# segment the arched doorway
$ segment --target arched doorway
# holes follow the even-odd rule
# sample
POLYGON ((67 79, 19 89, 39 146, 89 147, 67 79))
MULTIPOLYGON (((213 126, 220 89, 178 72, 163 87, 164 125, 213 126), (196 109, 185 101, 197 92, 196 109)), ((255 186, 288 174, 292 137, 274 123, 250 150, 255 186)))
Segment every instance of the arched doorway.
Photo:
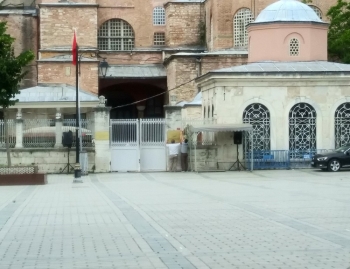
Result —
POLYGON ((111 84, 101 89, 99 94, 105 96, 107 100, 107 106, 111 107, 110 115, 111 119, 126 119, 149 118, 164 118, 164 113, 165 95, 163 94, 165 90, 152 84, 129 82, 124 82, 126 83, 111 84))

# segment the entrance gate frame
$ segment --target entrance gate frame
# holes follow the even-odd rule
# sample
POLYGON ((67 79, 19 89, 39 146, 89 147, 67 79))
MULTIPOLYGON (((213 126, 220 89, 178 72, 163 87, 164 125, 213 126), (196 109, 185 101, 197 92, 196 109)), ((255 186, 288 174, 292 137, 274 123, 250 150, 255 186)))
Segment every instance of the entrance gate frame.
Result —
POLYGON ((136 119, 118 120, 110 119, 110 135, 111 159, 111 172, 136 172, 159 171, 166 171, 166 119, 136 119))

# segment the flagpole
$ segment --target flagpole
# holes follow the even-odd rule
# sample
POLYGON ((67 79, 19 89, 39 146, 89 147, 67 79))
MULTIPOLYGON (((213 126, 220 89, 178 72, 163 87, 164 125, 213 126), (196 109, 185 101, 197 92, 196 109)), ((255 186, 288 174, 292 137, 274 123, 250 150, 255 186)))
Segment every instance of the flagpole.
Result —
POLYGON ((75 182, 81 182, 80 177, 81 179, 81 171, 79 153, 80 142, 79 137, 79 120, 80 116, 79 109, 79 84, 78 86, 79 80, 79 61, 78 54, 79 48, 77 44, 76 43, 76 36, 75 38, 75 44, 76 48, 75 55, 72 57, 75 57, 76 69, 76 131, 75 135, 76 139, 76 155, 75 174, 75 182))

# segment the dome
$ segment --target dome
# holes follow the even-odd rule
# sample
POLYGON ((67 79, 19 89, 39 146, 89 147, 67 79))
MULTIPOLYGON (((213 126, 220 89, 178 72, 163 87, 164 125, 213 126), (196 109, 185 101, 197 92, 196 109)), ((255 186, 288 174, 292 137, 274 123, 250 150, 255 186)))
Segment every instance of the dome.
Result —
POLYGON ((312 8, 307 5, 296 0, 280 0, 272 4, 267 7, 262 11, 254 22, 255 23, 278 22, 317 22, 321 23, 323 22, 318 16, 312 8))

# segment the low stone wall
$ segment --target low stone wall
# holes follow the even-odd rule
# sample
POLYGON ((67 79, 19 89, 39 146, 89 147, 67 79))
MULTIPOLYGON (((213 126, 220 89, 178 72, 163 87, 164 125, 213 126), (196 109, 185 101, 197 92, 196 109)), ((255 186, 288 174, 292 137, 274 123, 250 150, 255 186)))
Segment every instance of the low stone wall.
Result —
POLYGON ((197 170, 200 171, 213 171, 218 170, 217 163, 217 147, 215 146, 198 146, 196 150, 197 152, 193 149, 190 150, 189 161, 189 166, 192 171, 196 170, 195 169, 195 158, 197 162, 197 170))
MULTIPOLYGON (((66 148, 58 149, 50 148, 52 149, 31 149, 11 149, 11 160, 13 166, 38 166, 38 173, 50 174, 51 173, 59 173, 63 170, 67 163, 68 159, 68 152, 66 148)), ((88 153, 89 168, 89 172, 93 172, 95 169, 95 149, 85 149, 88 153)), ((0 149, 0 166, 3 166, 7 165, 7 157, 5 149, 0 149)), ((75 160, 75 150, 71 148, 69 156, 70 162, 74 168, 75 160)), ((65 173, 67 172, 65 169, 65 173)))

